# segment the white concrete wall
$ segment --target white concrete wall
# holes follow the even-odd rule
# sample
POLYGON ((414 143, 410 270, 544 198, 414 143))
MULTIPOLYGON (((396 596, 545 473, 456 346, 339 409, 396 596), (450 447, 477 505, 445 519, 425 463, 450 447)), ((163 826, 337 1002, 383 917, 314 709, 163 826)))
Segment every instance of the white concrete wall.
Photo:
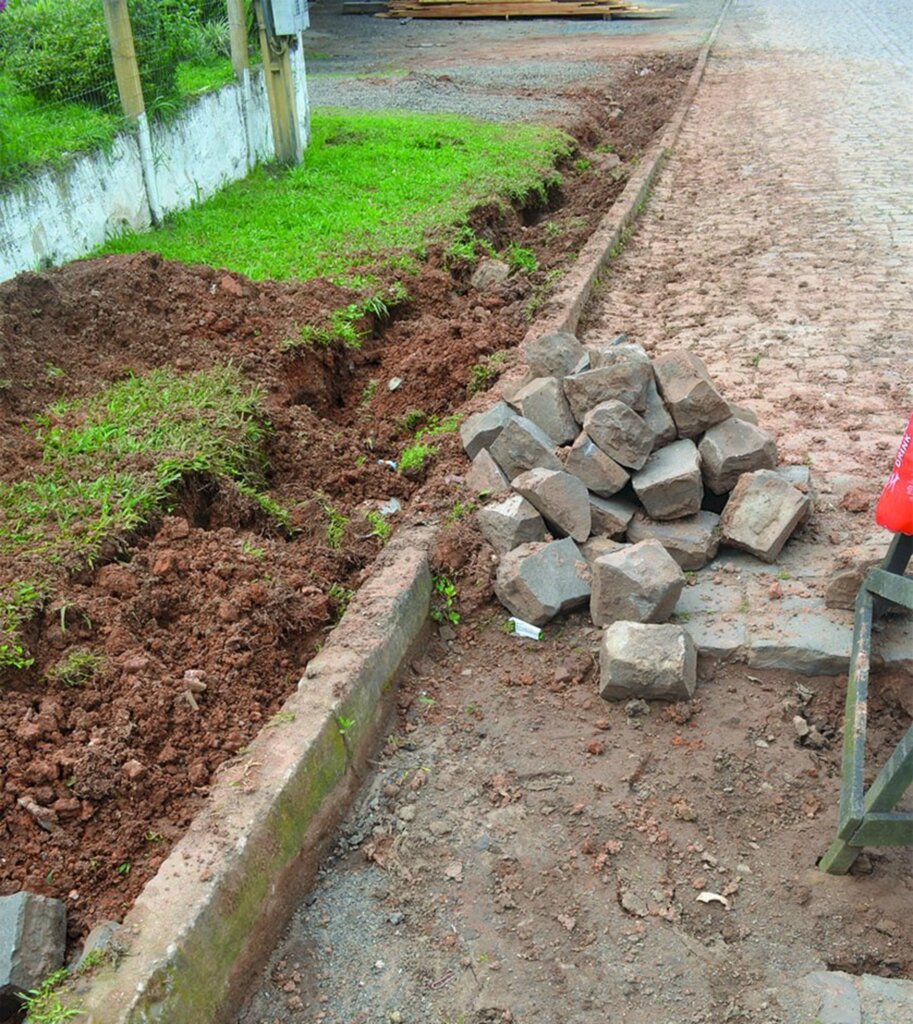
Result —
MULTIPOLYGON (((142 230, 151 226, 151 216, 143 180, 138 144, 134 133, 124 132, 117 138, 110 153, 96 152, 79 156, 66 169, 41 171, 31 180, 0 192, 0 282, 24 270, 34 270, 83 256, 108 239, 129 229, 142 230)), ((229 182, 243 178, 255 162, 273 157, 273 137, 262 70, 250 75, 250 98, 245 116, 244 87, 236 82, 198 99, 176 119, 151 125, 156 184, 164 213, 185 208, 208 197, 229 182)), ((298 104, 300 138, 305 146, 310 138, 310 120, 302 48, 298 46, 293 63, 298 104)))

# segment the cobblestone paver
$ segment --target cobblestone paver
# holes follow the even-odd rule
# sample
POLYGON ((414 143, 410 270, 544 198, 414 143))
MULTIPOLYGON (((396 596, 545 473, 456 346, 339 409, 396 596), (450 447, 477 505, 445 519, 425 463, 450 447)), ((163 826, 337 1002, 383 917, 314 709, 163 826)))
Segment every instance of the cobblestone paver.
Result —
POLYGON ((676 150, 635 237, 607 275, 602 295, 587 324, 590 335, 621 330, 657 351, 685 345, 699 352, 733 399, 750 402, 777 433, 784 460, 807 463, 830 479, 835 495, 858 484, 877 494, 913 400, 913 149, 908 144, 913 98, 913 4, 861 2, 835 5, 818 0, 734 0, 676 150))

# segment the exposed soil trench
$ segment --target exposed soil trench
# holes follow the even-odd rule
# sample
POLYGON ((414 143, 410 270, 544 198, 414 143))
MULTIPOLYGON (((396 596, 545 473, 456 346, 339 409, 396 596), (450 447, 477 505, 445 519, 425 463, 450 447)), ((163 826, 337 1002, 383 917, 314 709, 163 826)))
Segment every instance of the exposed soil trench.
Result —
MULTIPOLYGON (((563 171, 564 184, 546 203, 483 207, 471 219, 478 234, 500 249, 510 240, 536 251, 540 268, 531 275, 516 271, 500 289, 478 295, 469 285, 470 267, 451 265, 434 249, 419 276, 406 282, 410 296, 386 321, 364 321, 369 336, 362 350, 283 348, 282 342, 355 298, 325 279, 289 284, 254 282, 226 271, 165 262, 156 256, 110 257, 20 277, 0 287, 0 473, 5 480, 26 478, 37 470, 41 454, 22 429, 56 399, 90 394, 107 382, 164 365, 188 372, 232 360, 264 393, 273 431, 269 446, 270 495, 293 511, 294 536, 284 536, 230 486, 213 480, 187 481, 170 517, 112 547, 105 565, 75 573, 31 626, 36 665, 0 679, 0 895, 26 889, 66 899, 72 944, 103 918, 120 919, 204 800, 213 772, 248 743, 295 685, 307 660, 368 572, 380 545, 362 514, 397 496, 407 515, 445 514, 460 497, 461 460, 454 434, 435 438, 439 452, 427 476, 407 477, 388 466, 412 440, 403 416, 416 408, 428 416, 453 412, 466 400, 474 366, 503 349, 503 366, 546 298, 555 270, 567 265, 624 184, 624 172, 608 168, 607 143, 628 167, 665 122, 693 64, 693 54, 622 60, 613 93, 587 96, 588 114, 571 128, 581 150, 563 171), (104 658, 101 676, 79 688, 46 678, 49 669, 78 646, 104 658), (327 542, 327 505, 350 518, 339 547, 327 542), (202 671, 207 688, 188 701, 184 673, 202 671)), ((488 600, 487 570, 473 571, 473 547, 458 540, 440 558, 465 575, 464 601, 488 600)), ((15 562, 3 557, 4 578, 16 578, 15 562)))

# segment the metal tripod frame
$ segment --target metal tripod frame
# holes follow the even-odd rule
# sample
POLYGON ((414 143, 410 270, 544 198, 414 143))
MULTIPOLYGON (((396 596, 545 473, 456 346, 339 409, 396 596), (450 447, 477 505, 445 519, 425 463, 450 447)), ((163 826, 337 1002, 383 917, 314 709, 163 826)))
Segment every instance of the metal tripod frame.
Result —
POLYGON ((913 780, 913 725, 908 729, 866 792, 864 782, 869 677, 871 664, 873 620, 891 604, 913 611, 913 579, 904 576, 913 554, 913 535, 896 534, 881 567, 869 570, 856 598, 854 632, 845 710, 840 813, 837 837, 819 863, 820 870, 832 874, 845 874, 866 846, 913 846, 913 814, 894 810, 913 780))

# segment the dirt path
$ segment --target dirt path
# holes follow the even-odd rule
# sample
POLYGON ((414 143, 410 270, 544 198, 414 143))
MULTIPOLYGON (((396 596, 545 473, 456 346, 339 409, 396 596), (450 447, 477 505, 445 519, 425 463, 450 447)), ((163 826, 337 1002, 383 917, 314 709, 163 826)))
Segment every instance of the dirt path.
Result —
MULTIPOLYGON (((594 697, 592 658, 598 633, 580 617, 554 624, 542 645, 502 634, 503 614, 495 608, 431 642, 403 685, 398 718, 377 767, 310 899, 299 910, 238 1024, 562 1022, 808 1024, 815 1016, 793 987, 800 975, 822 967, 910 978, 913 852, 882 851, 862 859, 856 875, 833 879, 813 869, 834 831, 838 788, 836 744, 816 752, 797 744, 790 720, 798 707, 836 741, 841 722, 842 680, 809 680, 733 667, 703 674, 695 703, 642 716, 594 697), (696 902, 702 889, 726 896, 732 909, 696 902)), ((871 515, 840 508, 841 495, 859 486, 876 495, 911 403, 910 280, 913 261, 913 211, 906 198, 913 165, 903 137, 909 120, 910 28, 869 2, 850 5, 838 20, 823 2, 735 0, 679 147, 635 238, 614 265, 584 327, 588 339, 622 330, 656 352, 683 344, 700 351, 729 398, 751 404, 778 436, 783 460, 811 462, 828 512, 823 552, 872 534, 871 515)), ((876 757, 910 723, 898 697, 904 680, 881 678, 876 688, 876 757)))

